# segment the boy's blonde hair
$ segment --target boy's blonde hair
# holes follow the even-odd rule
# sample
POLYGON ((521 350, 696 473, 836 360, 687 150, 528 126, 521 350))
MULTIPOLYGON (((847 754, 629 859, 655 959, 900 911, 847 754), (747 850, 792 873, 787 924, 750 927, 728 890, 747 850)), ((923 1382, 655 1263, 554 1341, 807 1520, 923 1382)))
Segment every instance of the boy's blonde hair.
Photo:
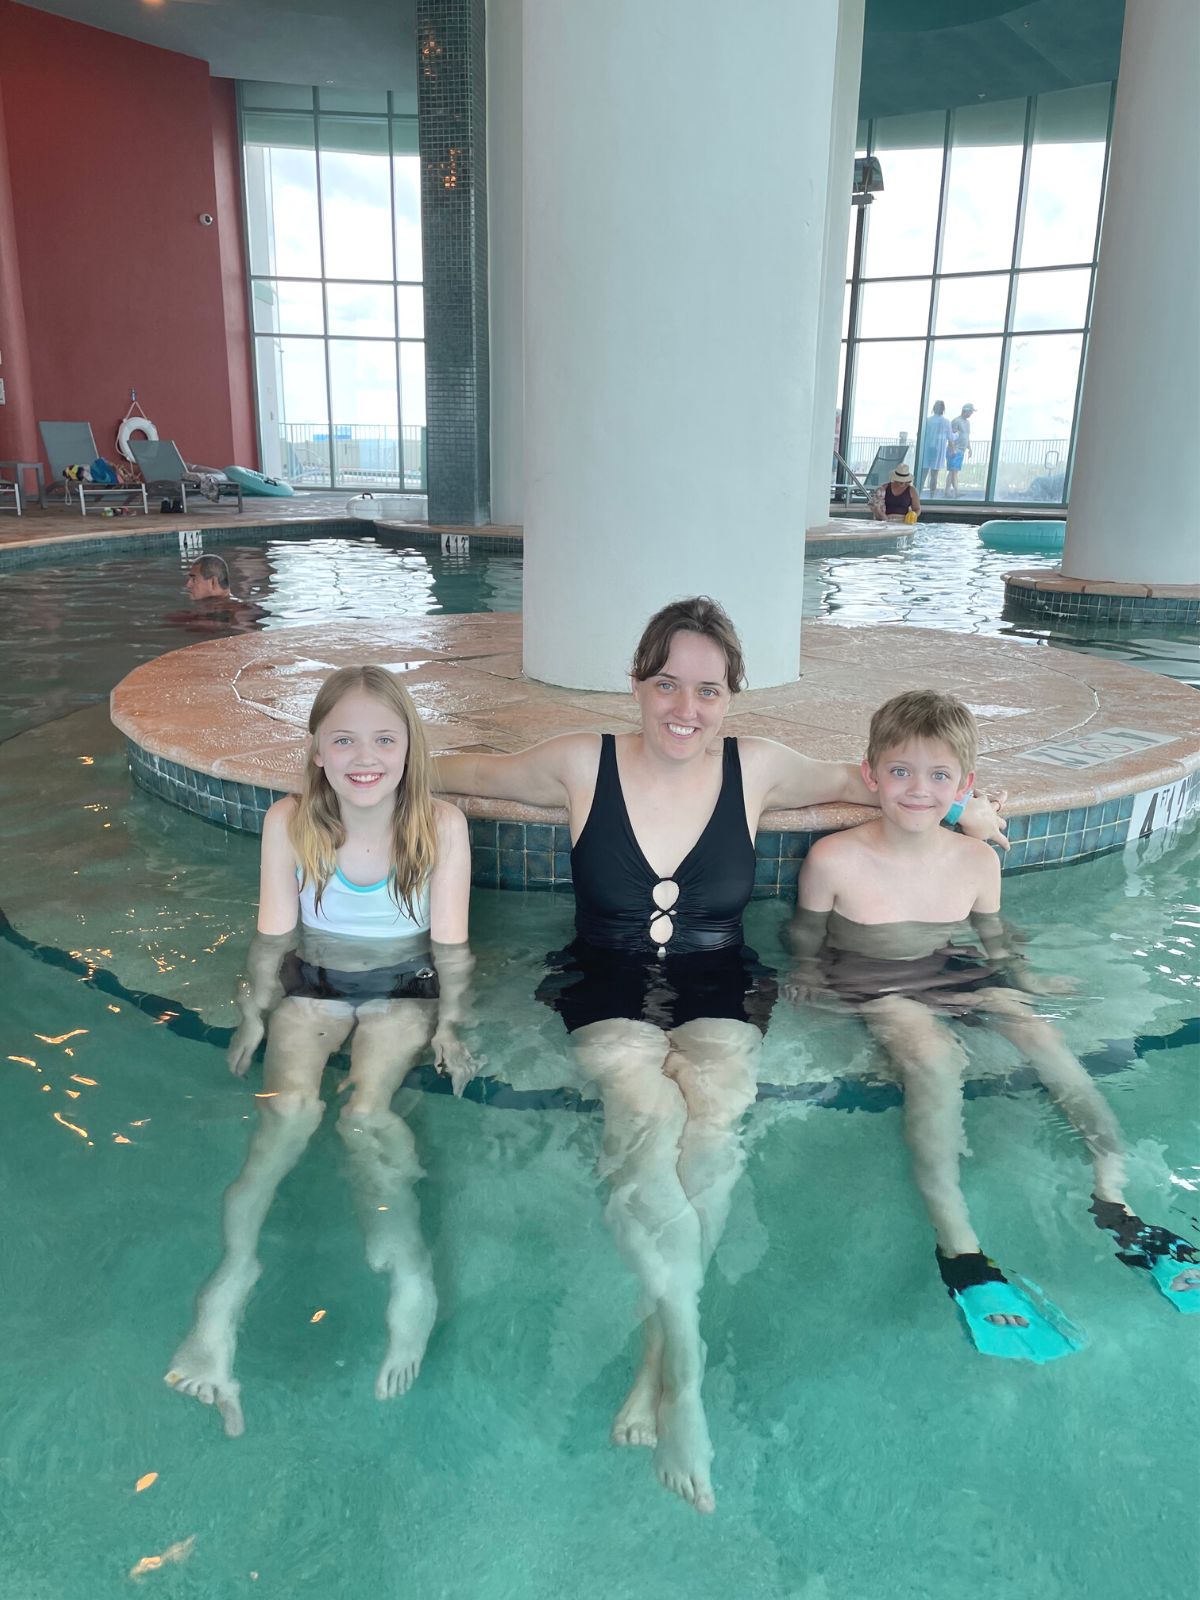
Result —
POLYGON ((312 740, 307 753, 302 791, 289 824, 289 836, 298 858, 302 884, 313 881, 317 906, 336 867, 336 852, 346 839, 338 800, 322 768, 314 759, 315 741, 321 726, 346 694, 359 688, 400 717, 408 732, 408 750, 403 777, 396 793, 391 837, 390 893, 410 918, 416 916, 416 900, 436 862, 437 834, 430 780, 430 759, 423 725, 408 691, 394 674, 377 665, 341 668, 326 678, 314 701, 307 724, 312 740))
POLYGON ((976 770, 978 729, 975 719, 968 707, 955 697, 930 690, 914 690, 895 696, 876 710, 871 719, 866 759, 873 770, 887 752, 914 740, 936 741, 949 747, 961 767, 963 777, 976 770))

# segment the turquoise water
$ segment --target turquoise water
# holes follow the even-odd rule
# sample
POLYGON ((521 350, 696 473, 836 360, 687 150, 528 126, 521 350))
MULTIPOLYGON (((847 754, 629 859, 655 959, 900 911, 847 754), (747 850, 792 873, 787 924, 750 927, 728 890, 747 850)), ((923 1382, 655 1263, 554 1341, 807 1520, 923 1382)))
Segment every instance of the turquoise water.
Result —
POLYGON ((1161 624, 1129 626, 1030 618, 1017 609, 1005 609, 1004 572, 1058 566, 1061 558, 1027 551, 1016 554, 990 550, 979 542, 977 528, 964 524, 922 524, 917 528, 911 549, 905 552, 819 558, 807 563, 804 615, 851 623, 899 623, 1004 637, 1031 645, 1085 650, 1200 686, 1200 634, 1196 627, 1168 627, 1161 624))
MULTIPOLYGON (((160 1380, 219 1252, 221 1195, 245 1157, 258 1081, 229 1078, 221 1054, 256 887, 256 846, 133 790, 100 697, 134 663, 188 638, 166 622, 180 569, 142 556, 113 570, 4 576, 0 593, 15 711, 0 749, 0 793, 8 838, 0 980, 7 997, 0 1060, 7 1378, 0 1399, 0 1592, 17 1600, 101 1600, 128 1592, 136 1563, 174 1548, 183 1555, 137 1581, 171 1596, 428 1597, 811 1600, 1014 1600, 1185 1594, 1196 1569, 1197 1327, 1117 1261, 1087 1214, 1090 1175, 1073 1132, 1003 1046, 974 1035, 965 1188, 985 1247, 1042 1286, 1090 1336, 1084 1352, 1043 1369, 984 1359, 969 1347, 935 1274, 929 1229, 910 1181, 897 1099, 858 1023, 777 1007, 761 1064, 766 1091, 742 1127, 746 1166, 703 1296, 717 1515, 702 1520, 659 1489, 645 1451, 616 1451, 606 1437, 636 1356, 636 1290, 604 1224, 598 1115, 578 1100, 559 1021, 532 999, 544 954, 569 936, 569 897, 477 893, 479 1046, 491 1076, 468 1101, 405 1089, 395 1104, 414 1132, 426 1175, 418 1190, 441 1306, 423 1371, 410 1395, 382 1406, 371 1395, 383 1343, 384 1284, 367 1269, 332 1109, 269 1215, 237 1359, 248 1431, 227 1441, 214 1413, 171 1393, 160 1380)), ((1038 967, 1080 980, 1059 1021, 1119 1118, 1130 1152, 1129 1199, 1144 1216, 1184 1234, 1200 1232, 1196 830, 1008 885, 1005 899, 1038 967)), ((367 594, 337 589, 342 615, 375 603, 388 561, 399 561, 413 608, 475 609, 520 584, 510 557, 468 569, 375 548, 367 594)), ((752 904, 748 937, 775 964, 786 907, 752 904)), ((315 604, 301 571, 288 605, 315 604)))

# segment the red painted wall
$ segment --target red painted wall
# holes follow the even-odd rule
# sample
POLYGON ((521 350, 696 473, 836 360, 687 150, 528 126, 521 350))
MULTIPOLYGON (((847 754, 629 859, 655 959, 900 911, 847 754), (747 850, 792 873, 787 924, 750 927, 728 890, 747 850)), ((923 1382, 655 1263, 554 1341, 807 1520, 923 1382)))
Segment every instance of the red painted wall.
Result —
POLYGON ((111 457, 131 387, 163 437, 174 437, 189 462, 255 464, 232 84, 215 85, 204 62, 0 0, 0 84, 35 415, 42 420, 89 420, 101 453, 111 457), (196 218, 207 211, 216 225, 203 228, 196 218))

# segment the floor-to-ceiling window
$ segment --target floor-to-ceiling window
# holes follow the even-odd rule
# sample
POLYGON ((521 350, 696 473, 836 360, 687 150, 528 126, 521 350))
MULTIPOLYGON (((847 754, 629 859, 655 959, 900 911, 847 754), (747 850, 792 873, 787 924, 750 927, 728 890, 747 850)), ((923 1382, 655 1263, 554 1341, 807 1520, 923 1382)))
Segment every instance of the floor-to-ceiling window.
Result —
POLYGON ((1036 98, 876 119, 860 129, 860 154, 878 158, 884 189, 852 214, 850 237, 841 387, 843 454, 856 475, 866 476, 879 451, 890 462, 903 452, 928 497, 1060 505, 1067 499, 1075 420, 1088 329, 1113 86, 1106 84, 1047 93, 1036 98), (955 427, 951 440, 964 446, 956 482, 948 476, 942 416, 955 427))
POLYGON ((416 117, 397 114, 388 94, 247 82, 239 85, 258 414, 263 470, 300 486, 387 487, 412 491, 425 488, 425 380, 421 242, 416 117))

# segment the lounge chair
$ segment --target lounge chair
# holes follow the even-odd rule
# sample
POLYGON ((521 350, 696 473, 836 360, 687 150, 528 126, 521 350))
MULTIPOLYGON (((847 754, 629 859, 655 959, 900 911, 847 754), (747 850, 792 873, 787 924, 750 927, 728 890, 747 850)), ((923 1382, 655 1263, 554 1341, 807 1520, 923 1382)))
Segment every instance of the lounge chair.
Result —
MULTIPOLYGON (((12 496, 14 501, 13 508, 19 518, 22 514, 21 492, 19 484, 16 480, 7 480, 0 476, 0 503, 5 496, 12 496)), ((4 508, 0 504, 0 509, 4 508)))
POLYGON ((86 515, 88 501, 120 500, 124 502, 140 495, 143 511, 148 516, 148 504, 144 485, 118 485, 94 483, 66 478, 66 468, 73 466, 91 466, 98 453, 90 424, 83 422, 41 422, 39 426, 51 474, 51 488, 62 488, 67 504, 77 497, 82 515, 86 515))
MULTIPOLYGON (((171 501, 179 501, 185 513, 188 509, 188 490, 194 494, 205 494, 201 476, 187 468, 173 439, 150 441, 133 438, 129 443, 146 485, 166 491, 171 501)), ((221 478, 209 479, 216 493, 218 505, 221 498, 236 498, 238 514, 243 511, 243 492, 240 484, 221 478)))

